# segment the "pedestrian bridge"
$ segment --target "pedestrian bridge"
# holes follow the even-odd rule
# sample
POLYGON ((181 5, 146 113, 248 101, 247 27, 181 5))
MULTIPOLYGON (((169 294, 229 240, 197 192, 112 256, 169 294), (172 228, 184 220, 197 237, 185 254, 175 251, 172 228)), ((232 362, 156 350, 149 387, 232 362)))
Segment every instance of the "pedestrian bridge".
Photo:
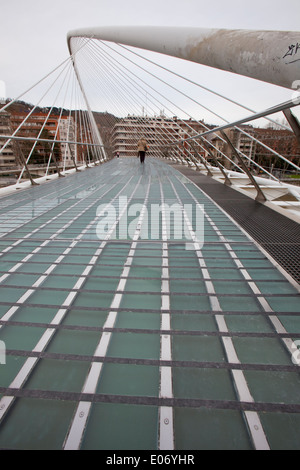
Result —
MULTIPOLYGON (((69 141, 69 145, 86 146, 93 156, 82 166, 43 179, 21 179, 13 186, 2 190, 0 202, 0 449, 199 450, 203 449, 260 450, 299 449, 300 413, 300 382, 299 375, 300 313, 299 224, 293 214, 273 210, 269 197, 263 200, 259 196, 267 190, 242 166, 236 171, 253 185, 253 195, 226 183, 226 177, 234 179, 222 166, 209 166, 201 160, 184 160, 185 152, 166 159, 159 155, 147 156, 143 166, 136 157, 106 159, 105 147, 93 125, 93 117, 88 109, 85 129, 94 129, 93 140, 69 141)), ((282 192, 289 192, 290 188, 278 182, 282 192)), ((18 140, 18 132, 7 137, 18 140)), ((39 136, 31 141, 46 141, 39 136)), ((93 47, 97 44, 85 39, 93 47)))

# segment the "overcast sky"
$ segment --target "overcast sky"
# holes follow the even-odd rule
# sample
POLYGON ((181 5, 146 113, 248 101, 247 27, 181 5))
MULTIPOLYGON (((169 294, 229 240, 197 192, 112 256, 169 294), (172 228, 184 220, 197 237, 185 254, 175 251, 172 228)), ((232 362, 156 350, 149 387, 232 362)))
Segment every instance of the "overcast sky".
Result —
MULTIPOLYGON (((66 37, 68 30, 85 27, 122 25, 131 26, 140 25, 183 26, 217 28, 282 30, 293 31, 299 30, 300 0, 216 0, 212 2, 208 0, 53 0, 0 0, 1 15, 0 32, 0 81, 5 80, 7 97, 14 98, 48 72, 68 56, 66 37)), ((266 99, 266 106, 274 104, 289 98, 289 90, 278 90, 278 100, 272 86, 266 99)), ((246 103, 250 105, 247 90, 241 90, 241 99, 244 92, 246 103)), ((224 88, 225 92, 230 92, 230 79, 224 88)), ((257 103, 259 110, 264 108, 263 98, 261 104, 257 103)), ((241 81, 241 89, 245 82, 241 81)), ((236 85, 235 93, 239 92, 236 85)), ((261 93, 261 97, 268 93, 261 93)))

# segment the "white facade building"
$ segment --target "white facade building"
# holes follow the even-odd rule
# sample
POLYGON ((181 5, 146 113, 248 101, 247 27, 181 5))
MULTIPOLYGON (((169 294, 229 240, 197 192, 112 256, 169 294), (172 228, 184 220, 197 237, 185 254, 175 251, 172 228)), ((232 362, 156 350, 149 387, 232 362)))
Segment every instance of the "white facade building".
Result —
POLYGON ((162 156, 172 141, 180 138, 181 130, 175 120, 165 118, 164 116, 154 117, 148 117, 128 116, 115 124, 113 132, 113 150, 115 155, 118 151, 121 157, 128 157, 137 156, 137 144, 140 138, 144 137, 147 141, 149 148, 148 154, 152 156, 158 157, 162 156))
MULTIPOLYGON (((59 134, 60 140, 64 141, 68 141, 75 142, 76 138, 75 126, 73 117, 65 117, 59 121, 59 134)), ((61 149, 62 161, 65 162, 67 166, 73 164, 73 157, 75 160, 77 163, 77 154, 76 145, 72 144, 65 143, 61 143, 61 149)))
MULTIPOLYGON (((16 149, 14 143, 11 141, 0 154, 0 167, 8 167, 12 166, 16 164, 16 149)), ((1 135, 11 135, 12 133, 11 123, 10 116, 7 112, 0 110, 0 149, 7 140, 1 140, 1 135)))

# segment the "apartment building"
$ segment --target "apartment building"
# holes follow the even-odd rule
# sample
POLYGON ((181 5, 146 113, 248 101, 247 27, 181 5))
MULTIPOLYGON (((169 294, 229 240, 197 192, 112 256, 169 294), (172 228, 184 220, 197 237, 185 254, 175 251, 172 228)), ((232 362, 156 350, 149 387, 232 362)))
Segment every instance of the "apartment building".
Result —
MULTIPOLYGON (((42 139, 68 140, 75 141, 75 129, 73 117, 62 115, 51 115, 47 120, 48 112, 39 112, 29 115, 23 112, 18 112, 10 115, 11 124, 13 130, 18 130, 17 135, 24 137, 39 137, 42 139)), ((57 161, 64 162, 66 166, 72 166, 74 157, 76 162, 77 153, 74 145, 65 143, 55 144, 53 150, 51 142, 39 142, 35 144, 33 141, 24 141, 20 142, 21 150, 26 158, 29 153, 33 153, 30 159, 31 163, 47 164, 51 151, 53 151, 57 161)))
MULTIPOLYGON (((297 139, 293 133, 284 129, 275 130, 271 128, 265 129, 255 129, 255 135, 262 143, 271 148, 291 161, 300 166, 300 145, 297 139)), ((256 161, 262 166, 272 168, 272 165, 280 169, 288 168, 287 164, 278 158, 274 157, 268 149, 261 144, 257 144, 256 153, 256 161)))
POLYGON ((181 144, 174 146, 174 142, 178 142, 196 133, 204 132, 205 128, 203 123, 199 123, 191 120, 182 120, 175 117, 171 119, 165 117, 163 114, 157 117, 147 117, 129 116, 118 121, 114 127, 112 137, 114 153, 119 152, 120 157, 137 156, 137 143, 141 137, 145 137, 149 146, 148 154, 157 157, 176 157, 181 155, 185 158, 197 153, 206 154, 205 150, 200 148, 194 149, 188 144, 181 144))
MULTIPOLYGON (((247 157, 255 160, 257 144, 255 140, 251 137, 256 137, 255 133, 255 129, 251 126, 241 126, 241 128, 244 132, 238 129, 234 128, 227 130, 226 132, 235 149, 247 157)), ((233 165, 230 160, 237 163, 237 158, 231 147, 228 143, 224 141, 219 132, 212 135, 211 142, 212 143, 211 150, 212 154, 220 161, 225 168, 231 169, 233 165), (228 158, 224 157, 225 154, 228 158)), ((245 162, 248 164, 247 158, 245 158, 245 162)))
MULTIPOLYGON (((241 130, 237 129, 231 129, 226 131, 235 148, 245 156, 252 159, 257 164, 266 169, 271 170, 274 168, 281 169, 288 168, 289 165, 273 153, 270 149, 285 157, 292 162, 300 165, 300 146, 293 132, 287 130, 268 128, 255 128, 251 126, 242 126, 241 130)), ((219 132, 212 137, 211 142, 213 144, 212 153, 225 167, 231 169, 233 165, 229 158, 235 163, 237 159, 231 148, 221 137, 219 132), (224 154, 228 157, 227 159, 224 154)), ((251 167, 251 163, 246 157, 244 162, 251 167)), ((253 169, 258 170, 254 164, 253 169)))
POLYGON ((156 156, 161 156, 172 140, 179 135, 178 133, 177 126, 170 120, 163 117, 148 117, 128 116, 115 124, 112 137, 114 153, 119 152, 120 157, 137 156, 137 143, 141 137, 145 137, 149 146, 149 155, 156 156))
MULTIPOLYGON (((17 151, 15 142, 11 141, 3 150, 0 154, 0 167, 3 168, 13 166, 17 163, 17 151)), ((0 150, 7 140, 1 140, 1 135, 11 135, 12 131, 11 125, 10 114, 4 111, 0 111, 0 150)))
MULTIPOLYGON (((60 120, 58 124, 58 130, 59 140, 73 142, 77 141, 76 135, 74 121, 72 117, 67 116, 63 116, 60 120)), ((66 162, 66 165, 71 164, 73 161, 78 162, 78 157, 77 146, 74 144, 64 143, 60 143, 62 161, 66 162)))

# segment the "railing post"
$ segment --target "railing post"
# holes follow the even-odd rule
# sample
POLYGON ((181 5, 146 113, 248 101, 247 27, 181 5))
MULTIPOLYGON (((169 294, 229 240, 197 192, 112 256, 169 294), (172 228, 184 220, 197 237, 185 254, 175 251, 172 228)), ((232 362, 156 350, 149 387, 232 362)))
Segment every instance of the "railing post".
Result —
POLYGON ((71 147, 70 143, 68 143, 69 148, 71 155, 72 161, 73 161, 76 172, 78 172, 79 171, 77 166, 75 160, 72 148, 71 147))
POLYGON ((54 153, 54 149, 52 152, 52 155, 53 159, 57 172, 59 177, 64 177, 64 175, 62 175, 59 169, 56 158, 54 153))
POLYGON ((225 185, 231 186, 232 185, 231 181, 228 176, 221 164, 219 162, 216 156, 214 155, 213 154, 209 148, 208 144, 202 138, 202 142, 203 144, 210 156, 215 162, 222 173, 225 179, 225 185))
POLYGON ((24 167, 25 168, 29 178, 32 185, 38 185, 38 183, 36 183, 32 177, 31 173, 30 172, 25 158, 22 150, 18 142, 17 141, 17 145, 19 152, 20 158, 24 167))
MULTIPOLYGON (((213 176, 212 172, 210 170, 204 157, 201 156, 197 151, 193 143, 191 141, 190 144, 197 157, 201 160, 207 171, 207 176, 213 176)), ((198 166, 197 167, 199 170, 198 166)))
POLYGON ((294 115, 289 108, 284 110, 283 111, 283 112, 293 131, 300 145, 300 124, 298 120, 294 115))
POLYGON ((220 132, 222 136, 226 141, 232 150, 235 156, 237 157, 242 168, 247 175, 253 185, 257 191, 257 193, 256 200, 260 202, 265 202, 267 199, 257 182, 250 171, 235 147, 232 143, 227 134, 223 131, 220 132))

